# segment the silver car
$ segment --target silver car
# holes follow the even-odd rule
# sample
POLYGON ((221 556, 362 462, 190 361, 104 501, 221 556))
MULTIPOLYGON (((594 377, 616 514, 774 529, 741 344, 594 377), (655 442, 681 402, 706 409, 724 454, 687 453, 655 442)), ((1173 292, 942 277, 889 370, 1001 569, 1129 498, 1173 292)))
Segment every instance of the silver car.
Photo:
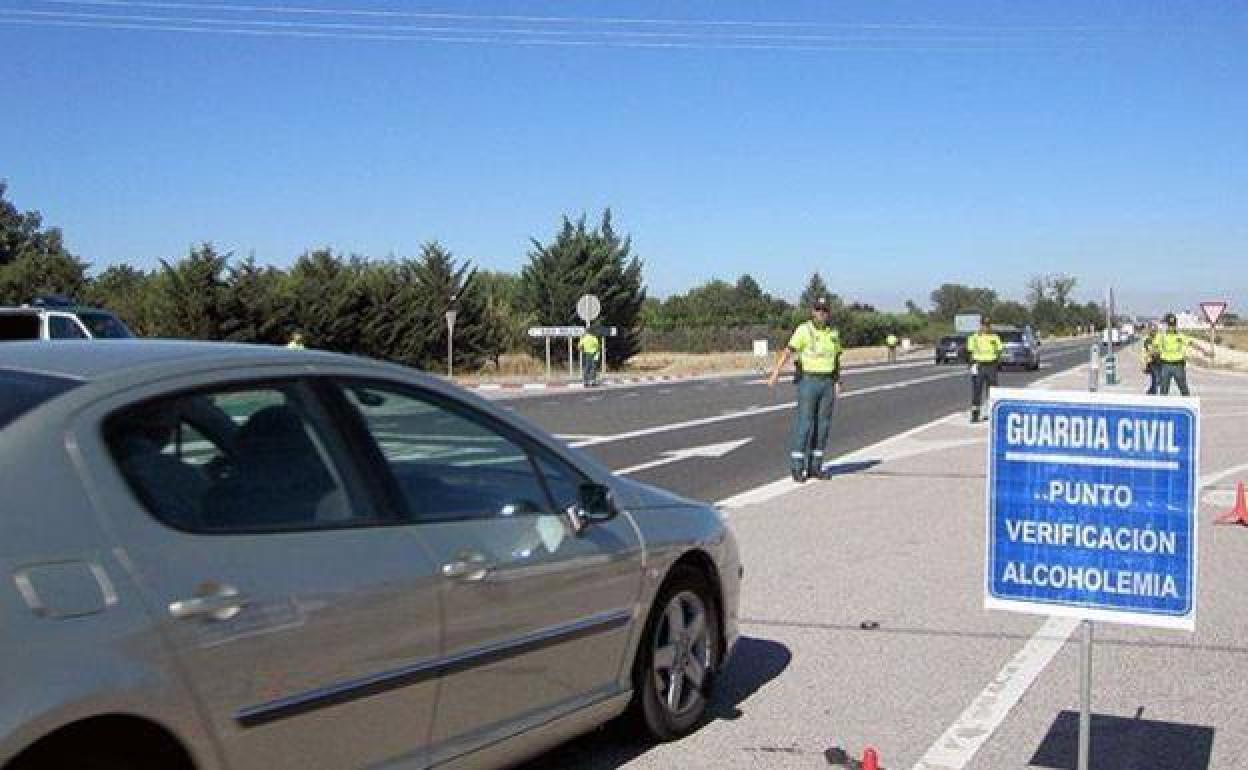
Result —
POLYGON ((518 418, 450 385, 397 366, 334 354, 212 343, 125 341, 110 345, 11 343, 0 362, 0 683, 0 767, 118 769, 492 768, 514 764, 626 712, 643 732, 660 741, 686 734, 703 718, 711 687, 736 642, 741 568, 734 538, 715 509, 621 478, 518 418))

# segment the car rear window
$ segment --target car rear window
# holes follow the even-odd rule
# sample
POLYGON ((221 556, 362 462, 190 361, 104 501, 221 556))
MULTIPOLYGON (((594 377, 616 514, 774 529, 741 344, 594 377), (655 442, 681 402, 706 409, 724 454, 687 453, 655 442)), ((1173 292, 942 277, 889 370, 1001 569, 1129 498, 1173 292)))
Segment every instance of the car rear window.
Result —
POLYGON ((134 337, 126 325, 110 313, 87 311, 78 312, 78 317, 89 330, 95 339, 128 339, 134 337))
POLYGON ((0 340, 34 340, 40 338, 40 321, 38 315, 31 313, 5 313, 0 315, 0 340))
POLYGON ((1020 343, 1024 340, 1021 332, 1013 331, 1007 331, 1005 332, 1001 332, 1000 336, 1004 342, 1013 343, 1020 343))
POLYGON ((953 336, 946 336, 941 339, 941 345, 947 345, 962 342, 964 338, 960 336, 955 335, 953 336))
POLYGON ((40 374, 0 369, 0 430, 19 417, 49 400, 66 392, 82 383, 75 380, 40 374))

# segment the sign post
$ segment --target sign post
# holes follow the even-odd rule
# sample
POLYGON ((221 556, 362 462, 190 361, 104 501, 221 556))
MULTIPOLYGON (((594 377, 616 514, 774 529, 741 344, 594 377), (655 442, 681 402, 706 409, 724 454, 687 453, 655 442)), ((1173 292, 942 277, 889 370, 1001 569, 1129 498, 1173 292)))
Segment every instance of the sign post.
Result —
POLYGON ((447 363, 448 373, 448 379, 453 377, 453 335, 457 312, 454 308, 446 311, 445 315, 448 331, 448 359, 447 363))
POLYGON ((1200 401, 1190 398, 1159 399, 1139 395, 994 389, 987 494, 985 608, 1074 617, 1082 620, 1080 736, 1078 750, 1078 770, 1087 770, 1089 760, 1092 620, 1193 631, 1197 590, 1197 528, 1200 401))
POLYGON ((1227 301, 1206 301, 1200 303, 1202 311, 1210 327, 1210 358, 1212 362, 1216 355, 1216 327, 1219 320, 1228 305, 1227 301))

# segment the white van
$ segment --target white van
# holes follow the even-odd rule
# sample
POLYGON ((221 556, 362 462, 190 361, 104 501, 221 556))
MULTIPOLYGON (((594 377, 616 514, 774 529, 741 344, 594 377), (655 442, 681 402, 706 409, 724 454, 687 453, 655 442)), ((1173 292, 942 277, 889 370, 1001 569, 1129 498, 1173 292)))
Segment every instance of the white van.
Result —
POLYGON ((106 339, 128 339, 134 336, 125 324, 113 314, 102 309, 67 305, 24 305, 20 307, 0 307, 0 341, 29 340, 106 339))

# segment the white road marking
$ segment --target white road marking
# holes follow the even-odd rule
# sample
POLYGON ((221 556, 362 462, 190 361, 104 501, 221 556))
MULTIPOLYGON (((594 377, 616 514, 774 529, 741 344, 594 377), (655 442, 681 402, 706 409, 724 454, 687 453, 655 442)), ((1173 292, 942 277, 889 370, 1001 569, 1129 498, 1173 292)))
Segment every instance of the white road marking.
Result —
POLYGON ((752 438, 741 439, 685 449, 671 450, 663 452, 664 457, 634 466, 612 471, 616 475, 627 475, 674 463, 686 459, 698 457, 707 458, 720 458, 751 442, 752 438))
POLYGON ((984 743, 988 740, 1038 676, 1062 648, 1081 621, 1073 618, 1050 617, 1015 656, 1011 659, 950 727, 935 742, 914 766, 914 770, 958 770, 964 767, 984 743))
MULTIPOLYGON (((573 444, 574 447, 584 447, 627 440, 713 424, 720 422, 766 414, 796 408, 796 400, 784 403, 723 415, 719 415, 635 430, 625 433, 602 437, 573 444)), ((892 383, 844 392, 839 398, 843 399, 913 386, 952 377, 966 377, 965 372, 954 372, 923 377, 898 383, 892 383)))
MULTIPOLYGON (((961 416, 959 412, 941 417, 875 443, 840 456, 826 463, 824 467, 862 461, 867 458, 886 460, 888 448, 947 420, 961 416)), ((741 508, 769 501, 801 487, 798 483, 789 478, 783 478, 727 498, 716 503, 716 507, 723 509, 741 508)), ((934 448, 948 448, 943 446, 934 446, 934 448)))

